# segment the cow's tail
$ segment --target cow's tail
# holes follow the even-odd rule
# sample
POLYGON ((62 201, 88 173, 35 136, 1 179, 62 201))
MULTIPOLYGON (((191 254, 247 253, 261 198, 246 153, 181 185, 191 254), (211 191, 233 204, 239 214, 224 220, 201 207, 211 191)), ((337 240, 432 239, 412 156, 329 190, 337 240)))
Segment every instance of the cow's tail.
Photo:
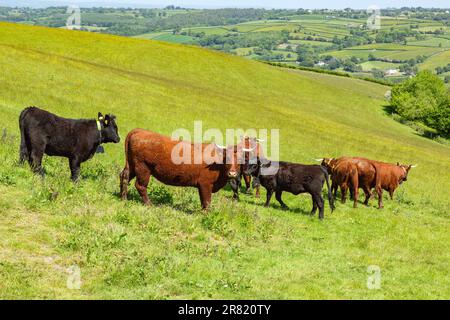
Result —
POLYGON ((122 200, 127 200, 128 188, 128 187, 130 180, 130 171, 129 150, 129 144, 132 134, 131 132, 127 137, 125 141, 125 166, 123 170, 120 175, 120 193, 122 200))
POLYGON ((328 195, 329 205, 330 203, 331 212, 333 212, 335 208, 334 201, 332 194, 331 187, 330 189, 329 175, 327 170, 325 167, 321 166, 321 168, 324 174, 327 186, 328 195))
POLYGON ((24 109, 21 113, 19 119, 19 125, 21 136, 21 141, 19 155, 20 155, 19 159, 19 163, 22 164, 26 161, 28 161, 30 157, 30 152, 28 149, 26 141, 25 124, 24 125, 25 118, 27 114, 32 108, 31 107, 24 109))

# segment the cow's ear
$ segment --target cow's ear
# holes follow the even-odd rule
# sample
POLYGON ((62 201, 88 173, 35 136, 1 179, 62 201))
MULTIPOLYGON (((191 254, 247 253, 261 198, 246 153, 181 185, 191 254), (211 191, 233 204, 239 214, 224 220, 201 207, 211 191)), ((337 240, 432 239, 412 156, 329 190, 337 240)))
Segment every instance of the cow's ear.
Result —
POLYGON ((104 122, 105 126, 108 126, 110 124, 111 120, 111 119, 110 115, 106 115, 104 118, 104 122))
POLYGON ((400 166, 400 164, 401 163, 397 162, 397 166, 400 166))
POLYGON ((98 120, 102 121, 104 118, 102 113, 100 111, 98 114, 98 120))

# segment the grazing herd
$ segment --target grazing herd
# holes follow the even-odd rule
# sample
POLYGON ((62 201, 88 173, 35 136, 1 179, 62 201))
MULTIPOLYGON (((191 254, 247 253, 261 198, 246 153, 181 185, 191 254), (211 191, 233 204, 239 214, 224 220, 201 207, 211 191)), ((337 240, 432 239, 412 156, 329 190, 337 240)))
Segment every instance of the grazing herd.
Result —
POLYGON ((330 158, 325 158, 320 160, 323 167, 327 168, 328 172, 332 175, 332 190, 335 198, 337 192, 338 186, 341 190, 342 202, 345 203, 347 191, 350 189, 350 193, 354 201, 354 207, 357 208, 358 198, 358 192, 359 188, 363 189, 365 196, 364 204, 367 205, 372 195, 372 189, 375 189, 378 197, 378 207, 383 209, 382 194, 383 190, 388 191, 392 200, 394 193, 400 184, 407 180, 408 174, 411 168, 415 167, 415 165, 392 164, 368 159, 360 157, 343 157, 338 159, 330 158))
MULTIPOLYGON (((325 202, 322 195, 323 184, 327 184, 327 196, 331 210, 335 209, 334 200, 340 187, 343 204, 349 191, 357 208, 359 188, 365 192, 364 204, 367 205, 372 196, 372 189, 377 192, 379 209, 383 207, 382 196, 383 189, 388 191, 392 200, 395 191, 407 178, 412 165, 391 164, 359 157, 324 158, 319 160, 322 165, 308 165, 279 161, 272 161, 264 157, 259 139, 248 137, 241 137, 241 142, 233 146, 222 147, 215 144, 195 143, 177 141, 157 133, 141 129, 134 129, 127 136, 125 143, 125 167, 120 175, 120 193, 122 200, 126 200, 129 183, 135 178, 135 186, 145 205, 151 205, 147 190, 151 175, 166 185, 198 188, 202 209, 207 209, 211 202, 212 194, 217 192, 229 183, 234 193, 234 199, 239 199, 238 191, 243 177, 247 193, 250 188, 252 179, 258 198, 261 185, 267 190, 265 206, 269 206, 273 193, 283 209, 289 209, 282 199, 283 191, 297 195, 301 193, 309 193, 312 198, 312 215, 319 209, 319 218, 323 220, 325 202), (332 182, 330 187, 329 176, 332 182)), ((62 118, 36 107, 28 107, 19 116, 19 123, 21 134, 20 163, 28 162, 35 173, 43 175, 42 159, 44 154, 68 158, 72 180, 76 182, 79 178, 81 164, 94 156, 102 143, 119 143, 120 139, 115 116, 98 114, 97 120, 77 120, 62 118)))

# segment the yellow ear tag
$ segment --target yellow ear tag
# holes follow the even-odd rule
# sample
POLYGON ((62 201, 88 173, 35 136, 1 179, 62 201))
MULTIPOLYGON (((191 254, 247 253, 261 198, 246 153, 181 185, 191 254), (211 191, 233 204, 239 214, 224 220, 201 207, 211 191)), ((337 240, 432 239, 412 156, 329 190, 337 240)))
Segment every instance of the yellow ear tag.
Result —
POLYGON ((99 119, 101 122, 104 118, 103 117, 99 117, 99 119))
POLYGON ((108 120, 105 120, 105 125, 108 125, 108 120))

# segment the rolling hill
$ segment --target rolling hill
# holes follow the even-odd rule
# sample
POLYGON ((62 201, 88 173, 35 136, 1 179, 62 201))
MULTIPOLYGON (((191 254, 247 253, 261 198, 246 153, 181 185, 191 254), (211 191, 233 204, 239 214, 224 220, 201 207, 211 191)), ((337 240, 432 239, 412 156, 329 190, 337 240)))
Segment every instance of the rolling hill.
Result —
POLYGON ((279 68, 237 57, 195 47, 145 40, 5 23, 0 23, 0 128, 3 133, 0 145, 0 298, 135 298, 139 299, 228 298, 343 299, 450 298, 449 262, 450 148, 418 135, 411 129, 393 120, 386 112, 384 94, 389 88, 360 80, 279 68), (145 208, 132 187, 131 201, 124 203, 118 199, 118 175, 124 164, 123 145, 106 145, 105 152, 82 166, 82 181, 75 186, 70 182, 66 160, 45 157, 46 178, 42 180, 18 165, 18 116, 23 107, 36 105, 66 117, 93 118, 99 112, 116 114, 122 139, 134 127, 143 127, 169 135, 177 128, 193 129, 193 120, 203 120, 203 128, 280 128, 281 159, 312 164, 312 159, 325 156, 358 155, 387 161, 419 164, 398 191, 394 201, 385 200, 385 209, 377 210, 373 199, 370 207, 353 209, 350 203, 340 204, 331 216, 327 205, 323 223, 308 214, 311 208, 310 197, 283 195, 292 211, 282 211, 276 202, 268 210, 252 195, 243 195, 240 203, 233 203, 229 189, 214 195, 212 209, 207 213, 201 212, 195 190, 166 187, 153 181, 149 192, 157 207, 145 208), (367 289, 368 268, 372 265, 379 266, 382 278, 381 289, 367 289), (66 284, 78 267, 81 272, 81 289, 72 291, 66 284))

